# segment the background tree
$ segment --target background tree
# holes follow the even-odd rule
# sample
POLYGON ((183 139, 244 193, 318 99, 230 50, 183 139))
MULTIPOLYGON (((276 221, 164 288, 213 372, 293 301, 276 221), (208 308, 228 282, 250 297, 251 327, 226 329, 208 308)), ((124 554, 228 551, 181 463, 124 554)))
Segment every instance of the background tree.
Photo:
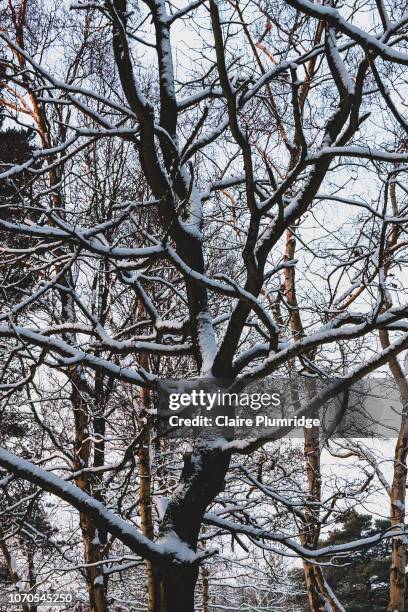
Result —
MULTIPOLYGON (((336 564, 332 564, 324 570, 325 576, 345 608, 351 612, 362 612, 370 610, 380 611, 387 608, 389 597, 389 577, 391 553, 391 546, 389 542, 382 542, 371 548, 360 550, 350 558, 346 557, 338 560, 336 564)), ((342 526, 333 530, 328 537, 323 539, 321 543, 327 545, 344 543, 369 536, 375 533, 389 529, 391 522, 387 520, 373 519, 372 515, 360 514, 353 510, 342 517, 342 526)), ((299 588, 302 589, 302 578, 297 571, 299 588)), ((298 605, 302 605, 302 599, 298 597, 298 605)))

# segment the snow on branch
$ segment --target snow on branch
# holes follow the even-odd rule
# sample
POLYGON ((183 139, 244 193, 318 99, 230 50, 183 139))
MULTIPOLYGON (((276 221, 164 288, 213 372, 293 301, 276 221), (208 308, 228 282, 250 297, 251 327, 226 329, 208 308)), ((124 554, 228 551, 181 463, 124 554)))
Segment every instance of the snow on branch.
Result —
POLYGON ((143 558, 162 562, 197 563, 201 558, 185 545, 173 538, 167 543, 156 544, 145 537, 134 527, 110 511, 101 503, 77 487, 63 480, 54 474, 37 466, 26 460, 19 457, 0 447, 0 464, 3 468, 18 477, 24 479, 67 502, 79 511, 84 512, 101 528, 116 537, 132 550, 143 558))

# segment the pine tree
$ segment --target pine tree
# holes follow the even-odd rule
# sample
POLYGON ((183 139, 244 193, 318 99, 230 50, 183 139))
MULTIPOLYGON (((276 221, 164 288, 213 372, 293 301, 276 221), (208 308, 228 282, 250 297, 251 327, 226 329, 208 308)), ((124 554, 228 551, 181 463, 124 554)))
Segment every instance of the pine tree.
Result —
MULTIPOLYGON (((0 106, 0 173, 5 172, 17 164, 22 165, 31 157, 33 148, 33 140, 34 132, 30 129, 7 127, 3 110, 0 106)), ((23 221, 27 216, 28 211, 25 207, 25 196, 29 187, 30 178, 27 171, 14 176, 12 175, 0 183, 0 218, 8 221, 17 220, 23 221)), ((7 285, 8 301, 12 295, 16 299, 21 299, 23 293, 31 287, 34 281, 32 276, 25 267, 23 261, 21 266, 12 265, 12 261, 15 255, 6 255, 0 265, 0 285, 7 285)), ((25 237, 19 236, 0 230, 0 246, 11 248, 22 248, 27 241, 25 237)))
MULTIPOLYGON (((382 612, 387 606, 389 591, 389 574, 391 554, 391 540, 385 540, 370 548, 361 549, 344 558, 333 560, 331 565, 324 566, 324 574, 326 580, 348 612, 382 612)), ((341 544, 367 537, 390 528, 390 520, 374 519, 371 515, 363 514, 353 510, 348 512, 343 516, 339 527, 331 532, 328 537, 319 542, 323 546, 341 544)), ((301 585, 303 577, 301 571, 297 570, 292 573, 295 583, 301 585)), ((305 597, 298 597, 296 603, 305 606, 298 609, 308 610, 305 597)))

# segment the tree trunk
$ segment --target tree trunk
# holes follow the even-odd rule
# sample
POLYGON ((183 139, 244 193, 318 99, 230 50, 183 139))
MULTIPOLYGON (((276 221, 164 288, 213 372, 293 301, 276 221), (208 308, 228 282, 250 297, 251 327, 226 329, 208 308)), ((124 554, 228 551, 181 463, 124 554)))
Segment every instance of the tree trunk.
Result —
POLYGON ((204 567, 202 570, 202 587, 203 591, 202 602, 202 606, 203 612, 209 612, 209 574, 208 569, 204 567))
MULTIPOLYGON (((75 431, 74 470, 80 470, 89 466, 91 443, 89 433, 89 423, 88 406, 85 398, 89 395, 89 391, 79 369, 75 367, 72 372, 71 377, 72 385, 71 400, 74 413, 75 431)), ((89 564, 99 563, 102 559, 101 554, 101 546, 98 533, 93 522, 87 514, 80 512, 80 525, 83 537, 84 563, 89 564)), ((105 587, 101 564, 87 567, 87 585, 91 610, 95 612, 106 612, 107 606, 105 587)), ((79 475, 75 480, 75 484, 81 489, 91 494, 89 478, 87 475, 79 475)))
MULTIPOLYGON (((308 490, 308 501, 320 501, 320 458, 319 427, 314 427, 310 429, 304 428, 304 449, 308 490)), ((311 612, 320 612, 325 609, 325 593, 321 590, 322 582, 316 572, 317 567, 303 559, 304 575, 309 605, 311 612)), ((303 530, 300 535, 302 545, 311 549, 316 548, 319 535, 319 527, 318 518, 313 509, 308 508, 305 512, 306 521, 303 530)))
MULTIPOLYGON (((143 423, 144 432, 141 440, 141 444, 139 454, 139 494, 140 496, 139 505, 141 521, 141 532, 148 538, 153 541, 154 537, 154 531, 152 511, 151 470, 151 437, 150 433, 151 425, 148 411, 150 398, 150 391, 145 388, 141 388, 141 395, 142 406, 141 419, 143 423)), ((150 561, 146 560, 147 584, 147 612, 157 612, 160 608, 160 581, 157 572, 150 561)), ((142 354, 139 357, 141 366, 148 370, 148 360, 146 355, 142 354)))
MULTIPOLYGON (((2 528, 0 526, 0 549, 4 557, 10 579, 16 588, 18 592, 20 591, 20 587, 19 587, 21 579, 17 571, 16 565, 14 560, 10 552, 6 543, 3 539, 5 534, 2 528)), ((30 612, 30 607, 22 603, 22 608, 23 612, 30 612)))
MULTIPOLYGON (((393 377, 398 386, 403 410, 401 425, 395 449, 393 478, 390 495, 390 516, 391 526, 395 529, 404 528, 405 522, 406 504, 405 500, 406 496, 407 463, 408 445, 408 384, 397 358, 390 358, 388 364, 393 377)), ((403 539, 399 537, 393 537, 392 542, 389 603, 387 608, 387 612, 405 612, 405 579, 406 557, 406 545, 403 539)), ((389 339, 387 330, 381 330, 379 334, 382 347, 385 348, 389 346, 389 339)))
POLYGON ((306 589, 309 608, 311 612, 322 612, 325 608, 323 600, 320 593, 320 589, 318 583, 316 579, 315 569, 313 565, 304 560, 303 563, 304 576, 306 589))
MULTIPOLYGON (((403 421, 401 427, 395 450, 394 469, 393 480, 391 490, 391 507, 390 512, 391 526, 396 529, 404 529, 405 517, 405 503, 406 491, 408 438, 408 422, 407 417, 403 417, 403 421)), ((388 612, 404 612, 405 608, 405 579, 406 557, 406 545, 403 538, 399 537, 392 537, 392 544, 391 562, 390 579, 390 591, 388 608, 388 612)))
MULTIPOLYGON (((175 537, 180 540, 180 547, 196 552, 199 534, 204 514, 208 506, 223 488, 225 475, 229 466, 231 455, 229 451, 198 446, 193 451, 185 454, 183 468, 179 483, 173 496, 170 500, 160 530, 162 543, 168 537, 174 542, 175 537)), ((194 595, 195 587, 199 573, 199 564, 183 563, 156 568, 160 576, 161 600, 160 612, 194 612, 194 595)))
MULTIPOLYGON (((396 529, 404 528, 406 508, 406 488, 408 441, 408 383, 405 375, 396 357, 391 357, 388 361, 388 366, 398 388, 400 398, 403 408, 402 418, 394 456, 394 468, 390 496, 390 516, 391 526, 396 529)), ((405 586, 406 554, 407 550, 405 542, 400 537, 393 537, 392 542, 389 603, 387 608, 387 612, 405 612, 405 586)), ((393 181, 390 185, 390 198, 393 214, 398 217, 399 212, 395 184, 393 181)), ((400 231, 399 225, 395 224, 392 229, 387 245, 390 250, 397 244, 400 231)), ((390 344, 388 330, 379 330, 379 337, 382 348, 387 349, 390 344)), ((384 277, 387 278, 391 262, 390 258, 386 257, 384 261, 384 277)), ((392 305, 386 294, 383 312, 388 310, 392 305)))
MULTIPOLYGON (((34 561, 34 553, 29 550, 27 554, 28 564, 28 576, 29 582, 30 592, 35 594, 36 590, 36 579, 34 561)), ((38 605, 30 605, 30 612, 37 612, 38 608, 38 605)))
MULTIPOLYGON (((335 612, 342 612, 342 607, 328 587, 320 567, 303 560, 303 564, 305 583, 309 605, 311 612, 320 612, 326 610, 328 605, 335 612)), ((319 503, 321 499, 320 433, 320 427, 304 428, 304 449, 308 494, 308 501, 319 503)), ((284 273, 284 291, 286 300, 290 309, 289 321, 294 341, 299 341, 305 334, 302 320, 298 306, 296 291, 295 267, 287 267, 284 273)), ((305 521, 300 536, 302 545, 313 550, 317 547, 320 531, 319 507, 308 506, 305 511, 305 521)), ((295 260, 296 238, 289 228, 286 234, 285 255, 285 261, 295 260)), ((306 383, 307 398, 311 399, 316 394, 316 385, 310 378, 306 383)), ((292 396, 295 400, 295 406, 299 401, 298 391, 295 385, 292 396)), ((311 352, 307 357, 313 362, 315 353, 311 352)))
POLYGON ((161 600, 160 605, 156 608, 155 612, 194 612, 194 597, 195 587, 199 572, 198 566, 193 566, 174 565, 161 568, 159 573, 161 600))

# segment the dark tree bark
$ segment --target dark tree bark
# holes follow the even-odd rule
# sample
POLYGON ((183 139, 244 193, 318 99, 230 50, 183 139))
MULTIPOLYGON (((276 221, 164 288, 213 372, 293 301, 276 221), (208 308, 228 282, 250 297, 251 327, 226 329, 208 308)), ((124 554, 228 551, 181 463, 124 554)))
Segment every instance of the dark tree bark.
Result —
MULTIPOLYGON (((161 535, 163 538, 177 536, 184 547, 196 551, 199 534, 204 514, 208 506, 223 489, 225 476, 230 462, 231 454, 227 451, 204 448, 196 448, 193 452, 185 454, 184 465, 179 484, 173 497, 170 501, 161 526, 161 535)), ((179 610, 185 612, 194 612, 194 592, 199 572, 199 565, 187 566, 173 564, 159 567, 159 571, 161 583, 162 603, 161 612, 172 612, 179 610)))

